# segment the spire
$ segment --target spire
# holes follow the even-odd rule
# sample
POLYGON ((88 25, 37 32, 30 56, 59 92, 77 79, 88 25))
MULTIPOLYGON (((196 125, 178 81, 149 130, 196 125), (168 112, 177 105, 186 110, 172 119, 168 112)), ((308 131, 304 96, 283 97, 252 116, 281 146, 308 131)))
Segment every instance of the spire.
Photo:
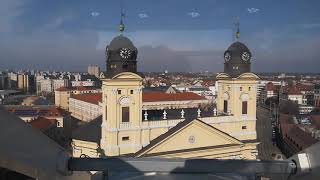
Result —
POLYGON ((123 14, 123 10, 121 7, 121 14, 119 28, 120 33, 122 34, 125 29, 125 24, 124 26, 123 20, 125 16, 124 12, 123 14))
POLYGON ((237 20, 235 24, 236 28, 237 28, 235 36, 237 41, 240 37, 240 21, 238 17, 237 20))

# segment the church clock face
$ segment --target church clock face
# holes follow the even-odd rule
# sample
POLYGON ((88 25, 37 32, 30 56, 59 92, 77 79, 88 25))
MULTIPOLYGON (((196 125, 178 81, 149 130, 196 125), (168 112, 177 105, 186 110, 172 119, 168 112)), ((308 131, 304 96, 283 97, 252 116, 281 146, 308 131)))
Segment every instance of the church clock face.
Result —
POLYGON ((245 61, 249 61, 251 57, 250 53, 246 52, 243 52, 241 56, 242 60, 245 61))
POLYGON ((130 49, 128 48, 122 48, 120 51, 120 55, 123 59, 127 59, 130 58, 130 57, 132 53, 130 49))
POLYGON ((230 61, 231 58, 231 54, 228 52, 226 52, 224 56, 224 58, 226 62, 230 61))

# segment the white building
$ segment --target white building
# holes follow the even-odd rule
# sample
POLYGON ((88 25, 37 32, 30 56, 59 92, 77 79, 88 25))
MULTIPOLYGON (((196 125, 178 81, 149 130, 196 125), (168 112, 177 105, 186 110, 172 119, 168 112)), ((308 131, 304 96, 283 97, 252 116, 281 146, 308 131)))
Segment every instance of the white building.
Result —
POLYGON ((59 88, 62 87, 69 87, 69 80, 67 79, 56 79, 52 80, 53 82, 53 91, 54 91, 59 88))
POLYGON ((93 75, 97 77, 101 76, 100 75, 100 67, 97 65, 89 65, 88 68, 88 74, 93 75))
POLYGON ((92 79, 88 79, 85 81, 79 81, 81 80, 75 81, 71 81, 71 86, 74 87, 83 86, 87 87, 91 87, 95 86, 95 81, 90 80, 92 79))
POLYGON ((102 93, 90 93, 92 94, 87 93, 89 94, 84 94, 72 95, 69 99, 69 111, 73 117, 74 117, 82 121, 84 121, 88 122, 96 118, 101 115, 102 115, 102 106, 100 105, 102 98, 102 93))

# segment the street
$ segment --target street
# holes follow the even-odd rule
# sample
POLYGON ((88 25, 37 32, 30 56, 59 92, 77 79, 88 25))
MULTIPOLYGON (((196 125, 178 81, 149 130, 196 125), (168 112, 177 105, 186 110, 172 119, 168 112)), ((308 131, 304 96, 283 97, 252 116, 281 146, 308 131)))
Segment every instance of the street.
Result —
POLYGON ((271 121, 269 117, 270 115, 269 110, 266 109, 262 107, 257 107, 257 124, 256 122, 257 137, 260 144, 258 145, 259 159, 264 160, 269 160, 273 159, 272 154, 281 154, 281 151, 275 146, 277 145, 273 145, 272 138, 272 130, 271 121))

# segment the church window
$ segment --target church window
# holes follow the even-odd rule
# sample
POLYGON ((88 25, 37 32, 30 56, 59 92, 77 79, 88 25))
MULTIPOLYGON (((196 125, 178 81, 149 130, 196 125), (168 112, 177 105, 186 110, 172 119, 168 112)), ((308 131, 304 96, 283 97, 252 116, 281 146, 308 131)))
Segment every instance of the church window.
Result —
POLYGON ((247 126, 242 126, 242 129, 247 129, 247 126))
POLYGON ((242 91, 242 87, 240 87, 240 91, 242 91))
POLYGON ((226 100, 224 100, 224 105, 223 112, 226 113, 228 112, 228 101, 226 100))
POLYGON ((130 94, 133 94, 133 90, 130 90, 130 94))
POLYGON ((129 107, 122 107, 122 122, 129 122, 129 107))
POLYGON ((129 140, 129 136, 124 136, 126 137, 122 137, 122 141, 128 141, 129 140))
POLYGON ((251 87, 248 87, 248 91, 251 91, 251 87))
POLYGON ((121 95, 121 90, 118 90, 118 94, 121 95))
POLYGON ((247 114, 247 110, 248 106, 247 108, 248 104, 247 101, 242 101, 242 114, 247 114))

